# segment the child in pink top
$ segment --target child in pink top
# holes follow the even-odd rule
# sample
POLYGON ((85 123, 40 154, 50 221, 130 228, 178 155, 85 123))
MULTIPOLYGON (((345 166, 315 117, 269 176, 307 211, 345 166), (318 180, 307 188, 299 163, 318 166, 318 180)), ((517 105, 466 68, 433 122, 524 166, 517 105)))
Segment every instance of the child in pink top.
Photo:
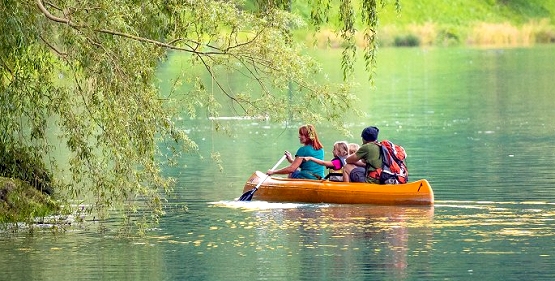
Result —
POLYGON ((330 181, 343 181, 343 166, 346 164, 345 159, 348 155, 349 151, 348 143, 344 141, 339 141, 334 144, 333 154, 334 158, 329 161, 325 161, 312 157, 304 157, 304 161, 312 161, 320 165, 327 167, 329 171, 328 175, 325 177, 330 179, 330 181))

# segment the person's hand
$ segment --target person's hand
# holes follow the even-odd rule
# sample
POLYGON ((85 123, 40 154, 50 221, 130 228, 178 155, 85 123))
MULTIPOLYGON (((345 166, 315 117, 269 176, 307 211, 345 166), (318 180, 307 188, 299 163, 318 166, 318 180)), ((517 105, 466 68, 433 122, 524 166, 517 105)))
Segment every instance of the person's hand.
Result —
POLYGON ((273 170, 268 170, 266 174, 268 175, 272 175, 273 174, 273 170))
POLYGON ((289 151, 285 151, 285 153, 284 153, 286 157, 289 162, 293 161, 293 159, 291 153, 289 151))

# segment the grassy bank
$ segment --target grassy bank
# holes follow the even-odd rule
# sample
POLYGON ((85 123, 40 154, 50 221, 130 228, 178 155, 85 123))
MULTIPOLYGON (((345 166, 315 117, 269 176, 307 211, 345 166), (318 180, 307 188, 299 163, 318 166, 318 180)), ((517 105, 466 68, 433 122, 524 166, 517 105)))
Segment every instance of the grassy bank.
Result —
MULTIPOLYGON (((378 38, 380 46, 483 46, 488 47, 511 46, 527 46, 538 44, 555 43, 555 1, 528 0, 411 0, 401 0, 402 9, 400 14, 396 13, 394 6, 390 3, 379 10, 379 19, 378 38)), ((305 33, 304 38, 308 42, 316 42, 321 47, 327 45, 334 47, 340 47, 342 42, 333 32, 339 25, 332 20, 338 16, 333 16, 329 26, 321 30, 316 34, 305 33)), ((363 44, 362 35, 358 41, 363 44)))
POLYGON ((30 225, 40 222, 41 218, 54 214, 60 211, 60 205, 48 196, 39 191, 34 187, 25 182, 18 180, 14 180, 0 176, 0 225, 6 227, 11 223, 20 222, 24 222, 30 225))

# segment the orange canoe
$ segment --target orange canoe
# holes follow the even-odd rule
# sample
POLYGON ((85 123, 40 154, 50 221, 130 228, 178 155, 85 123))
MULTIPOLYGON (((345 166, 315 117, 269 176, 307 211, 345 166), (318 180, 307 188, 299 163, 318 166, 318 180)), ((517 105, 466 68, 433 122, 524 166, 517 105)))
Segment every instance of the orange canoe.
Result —
MULTIPOLYGON (((427 180, 423 179, 405 184, 393 185, 383 185, 363 183, 345 182, 335 182, 324 180, 290 179, 288 178, 268 177, 259 187, 252 199, 273 202, 294 202, 317 203, 358 204, 401 205, 433 205, 434 201, 434 195, 431 187, 427 180)), ((257 170, 247 181, 244 187, 243 192, 249 191, 256 187, 260 181, 264 180, 267 175, 257 170)))

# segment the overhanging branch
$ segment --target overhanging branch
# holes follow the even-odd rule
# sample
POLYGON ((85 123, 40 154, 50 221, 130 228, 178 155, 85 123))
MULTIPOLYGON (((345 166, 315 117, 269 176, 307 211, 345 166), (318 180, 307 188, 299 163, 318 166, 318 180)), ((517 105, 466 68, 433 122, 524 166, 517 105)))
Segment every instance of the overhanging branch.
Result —
MULTIPOLYGON (((171 44, 151 39, 120 32, 112 30, 104 29, 91 29, 95 32, 113 35, 137 41, 155 45, 164 48, 168 49, 181 51, 194 53, 200 55, 205 55, 226 54, 225 50, 219 48, 211 45, 204 45, 215 51, 204 52, 192 47, 186 48, 181 47, 171 44)), ((42 0, 36 0, 36 3, 40 11, 49 19, 56 22, 65 24, 73 28, 78 29, 90 29, 87 26, 78 24, 68 19, 55 16, 49 12, 44 5, 42 0)), ((203 45, 202 43, 189 39, 179 38, 169 42, 187 41, 192 43, 197 46, 203 45)))

